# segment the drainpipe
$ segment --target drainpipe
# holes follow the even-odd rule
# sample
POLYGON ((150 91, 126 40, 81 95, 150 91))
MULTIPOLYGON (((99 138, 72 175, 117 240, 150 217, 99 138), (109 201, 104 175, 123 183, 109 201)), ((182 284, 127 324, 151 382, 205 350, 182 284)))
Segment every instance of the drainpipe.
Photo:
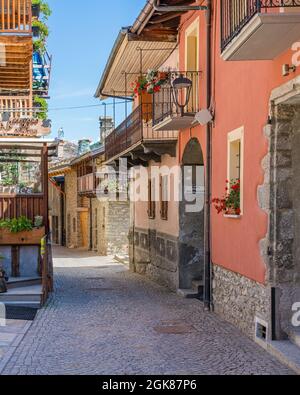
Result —
MULTIPOLYGON (((205 201, 205 250, 204 273, 204 304, 206 310, 210 310, 212 306, 212 285, 211 272, 212 268, 211 259, 211 202, 212 180, 212 124, 208 123, 206 127, 206 178, 205 201)), ((212 69, 211 32, 212 26, 211 22, 212 16, 212 0, 207 0, 206 25, 206 63, 207 79, 206 83, 207 101, 207 107, 209 108, 211 104, 212 92, 211 88, 212 76, 212 69)))
MULTIPOLYGON (((204 231, 205 235, 205 246, 204 269, 204 304, 206 310, 211 310, 212 306, 212 285, 211 272, 212 268, 211 261, 211 208, 212 170, 212 126, 209 122, 206 127, 206 179, 205 202, 205 227, 204 231)), ((206 68, 207 74, 206 89, 207 107, 209 108, 211 104, 212 93, 211 89, 212 79, 212 69, 211 35, 212 1, 210 0, 206 0, 206 6, 159 6, 160 0, 153 0, 153 8, 159 12, 186 12, 196 10, 206 10, 206 41, 207 39, 206 48, 206 68)))

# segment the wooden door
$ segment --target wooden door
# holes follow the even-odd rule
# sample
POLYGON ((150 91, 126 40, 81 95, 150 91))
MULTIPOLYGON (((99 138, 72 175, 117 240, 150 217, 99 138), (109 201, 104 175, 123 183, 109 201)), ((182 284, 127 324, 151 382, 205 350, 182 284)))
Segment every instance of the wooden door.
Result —
POLYGON ((88 221, 89 215, 88 211, 85 211, 80 213, 80 224, 81 230, 80 228, 81 233, 82 247, 86 249, 88 249, 89 245, 88 228, 88 221))

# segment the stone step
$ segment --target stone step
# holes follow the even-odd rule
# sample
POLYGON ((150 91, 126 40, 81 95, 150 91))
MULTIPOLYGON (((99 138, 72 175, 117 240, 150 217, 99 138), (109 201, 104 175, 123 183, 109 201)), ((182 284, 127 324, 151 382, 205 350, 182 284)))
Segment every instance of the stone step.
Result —
POLYGON ((264 347, 274 356, 297 373, 300 376, 300 356, 299 347, 287 339, 286 341, 272 341, 267 343, 264 347))
POLYGON ((5 305, 5 306, 25 308, 30 308, 39 310, 42 306, 40 301, 36 302, 29 302, 31 301, 23 302, 21 301, 11 302, 8 301, 4 303, 5 305))
POLYGON ((192 288, 193 290, 198 292, 199 293, 203 293, 204 285, 204 284, 203 280, 194 280, 192 283, 192 288))
POLYGON ((25 287, 37 285, 40 285, 42 280, 40 277, 12 277, 14 278, 9 278, 9 280, 7 283, 7 288, 10 289, 20 288, 25 287))
POLYGON ((289 336, 290 341, 294 344, 300 348, 300 328, 294 328, 296 329, 292 330, 289 336))
POLYGON ((42 289, 42 285, 32 285, 34 286, 21 287, 9 289, 6 293, 0 294, 0 303, 9 304, 13 303, 13 305, 25 305, 31 304, 35 305, 37 304, 41 305, 42 296, 43 294, 42 289))
POLYGON ((177 292, 178 295, 184 298, 189 299, 199 299, 199 292, 194 290, 195 289, 178 289, 177 292))

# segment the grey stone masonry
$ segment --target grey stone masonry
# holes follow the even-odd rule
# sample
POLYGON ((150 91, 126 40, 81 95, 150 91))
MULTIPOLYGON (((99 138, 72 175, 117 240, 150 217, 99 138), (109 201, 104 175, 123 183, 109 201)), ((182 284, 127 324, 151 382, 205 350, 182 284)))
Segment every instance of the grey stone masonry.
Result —
POLYGON ((130 205, 128 201, 125 202, 118 201, 114 202, 109 202, 107 206, 107 222, 106 226, 107 248, 107 254, 110 255, 121 253, 124 254, 128 254, 128 239, 130 224, 130 205))
POLYGON ((269 150, 262 163, 265 176, 263 185, 258 188, 258 201, 260 206, 268 215, 268 231, 265 238, 260 243, 261 254, 266 265, 267 271, 266 284, 276 288, 276 309, 277 325, 276 330, 277 338, 284 338, 291 331, 292 305, 300 301, 300 180, 300 106, 294 104, 284 103, 271 107, 272 123, 266 127, 264 131, 269 143, 269 150))
POLYGON ((160 284, 164 285, 173 290, 177 290, 179 285, 179 276, 178 272, 179 260, 179 249, 178 238, 152 230, 148 230, 135 228, 134 232, 134 236, 130 238, 131 242, 131 254, 134 254, 134 258, 131 257, 132 266, 137 273, 146 275, 153 280, 160 284))
MULTIPOLYGON (((256 317, 270 324, 270 313, 271 309, 270 302, 271 301, 270 290, 263 285, 249 279, 236 273, 227 270, 217 265, 213 265, 213 302, 215 312, 240 329, 248 336, 253 339, 255 335, 255 321, 256 317)), ((268 336, 270 339, 270 332, 268 336)))

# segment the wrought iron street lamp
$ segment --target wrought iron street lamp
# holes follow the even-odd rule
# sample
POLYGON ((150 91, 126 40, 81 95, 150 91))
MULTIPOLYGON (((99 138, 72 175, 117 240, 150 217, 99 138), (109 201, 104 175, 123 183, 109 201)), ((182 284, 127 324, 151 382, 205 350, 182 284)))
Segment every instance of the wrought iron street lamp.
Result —
POLYGON ((190 98, 193 84, 191 80, 186 77, 182 74, 180 74, 180 76, 173 81, 172 85, 172 89, 174 97, 174 100, 177 106, 180 109, 182 117, 184 114, 184 110, 187 105, 188 105, 190 98))

